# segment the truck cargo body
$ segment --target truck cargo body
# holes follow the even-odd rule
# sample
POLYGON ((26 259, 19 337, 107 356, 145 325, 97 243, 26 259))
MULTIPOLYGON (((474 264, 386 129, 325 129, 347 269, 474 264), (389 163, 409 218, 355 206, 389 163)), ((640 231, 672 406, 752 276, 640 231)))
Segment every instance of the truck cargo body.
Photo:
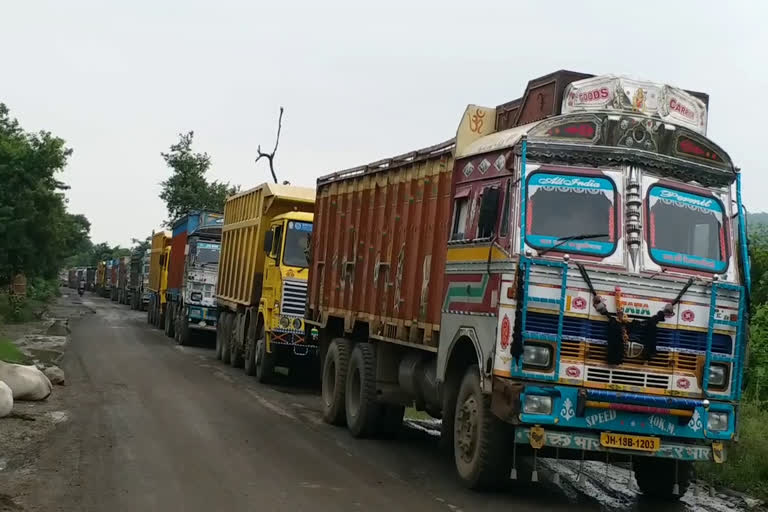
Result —
POLYGON ((77 287, 77 269, 75 268, 70 268, 68 271, 68 287, 72 289, 76 289, 77 287))
POLYGON ((131 298, 130 303, 131 309, 145 311, 149 298, 147 286, 149 269, 149 258, 151 254, 151 249, 142 250, 136 248, 131 255, 131 260, 129 284, 131 298))
POLYGON ((244 365, 247 373, 256 375, 260 381, 269 380, 275 365, 287 366, 292 372, 315 361, 317 346, 307 334, 303 319, 306 308, 307 246, 312 229, 312 213, 314 206, 314 190, 300 187, 269 184, 263 184, 228 199, 225 208, 216 297, 220 312, 217 333, 217 357, 235 366, 244 365))
POLYGON ((504 479, 518 463, 515 457, 539 456, 632 462, 641 491, 661 499, 685 493, 694 461, 724 462, 727 443, 734 438, 743 379, 750 274, 738 172, 726 152, 706 137, 706 95, 615 76, 598 77, 562 71, 531 81, 522 98, 495 108, 468 106, 453 141, 319 178, 306 321, 318 328, 323 364, 323 417, 332 424, 345 423, 358 438, 395 428, 408 404, 442 419, 443 438, 453 444, 457 473, 468 486, 479 489, 504 479), (683 116, 673 106, 686 105, 683 116))
POLYGON ((118 275, 118 303, 121 304, 128 305, 131 299, 129 286, 130 278, 131 256, 126 256, 119 258, 118 275))
POLYGON ((96 287, 96 267, 86 267, 86 290, 91 291, 95 291, 96 287))
POLYGON ((119 285, 120 263, 120 258, 115 258, 111 260, 110 275, 110 296, 111 300, 117 302, 119 294, 119 285))
POLYGON ((177 343, 184 345, 188 343, 193 332, 200 331, 215 332, 218 318, 215 295, 219 259, 221 232, 224 217, 222 213, 191 211, 173 225, 171 244, 171 256, 168 273, 168 284, 167 291, 168 313, 165 320, 165 331, 167 335, 176 339, 177 343))
POLYGON ((147 314, 148 323, 158 328, 163 328, 165 324, 165 317, 167 306, 166 299, 166 295, 168 275, 168 268, 170 260, 171 248, 171 231, 161 231, 153 233, 150 254, 148 288, 149 294, 147 308, 148 316, 147 314))
POLYGON ((97 264, 96 273, 96 279, 95 283, 96 289, 96 293, 104 298, 106 295, 106 287, 107 265, 107 261, 101 261, 97 264))

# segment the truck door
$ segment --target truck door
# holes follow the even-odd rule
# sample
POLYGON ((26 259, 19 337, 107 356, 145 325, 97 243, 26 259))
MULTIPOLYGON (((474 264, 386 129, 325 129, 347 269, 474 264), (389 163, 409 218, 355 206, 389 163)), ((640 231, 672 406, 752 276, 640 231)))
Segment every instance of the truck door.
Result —
POLYGON ((265 259, 264 270, 264 281, 262 291, 262 297, 265 302, 265 308, 268 313, 268 318, 265 319, 268 329, 272 325, 271 318, 273 314, 278 315, 279 309, 273 312, 275 302, 279 297, 281 283, 280 266, 280 260, 282 256, 283 234, 283 223, 271 225, 272 239, 271 247, 265 259))

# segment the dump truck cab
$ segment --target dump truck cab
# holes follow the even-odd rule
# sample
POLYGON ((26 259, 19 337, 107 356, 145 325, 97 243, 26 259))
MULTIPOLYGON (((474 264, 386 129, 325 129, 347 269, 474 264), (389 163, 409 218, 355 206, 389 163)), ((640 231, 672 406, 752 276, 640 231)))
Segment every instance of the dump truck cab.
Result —
POLYGON ((308 246, 312 232, 313 214, 304 212, 292 212, 274 217, 265 236, 264 250, 266 255, 264 267, 264 277, 259 305, 259 314, 263 317, 266 330, 266 350, 268 354, 276 354, 279 358, 281 350, 288 350, 289 354, 305 355, 316 351, 316 344, 305 344, 304 319, 306 307, 308 268, 308 246))

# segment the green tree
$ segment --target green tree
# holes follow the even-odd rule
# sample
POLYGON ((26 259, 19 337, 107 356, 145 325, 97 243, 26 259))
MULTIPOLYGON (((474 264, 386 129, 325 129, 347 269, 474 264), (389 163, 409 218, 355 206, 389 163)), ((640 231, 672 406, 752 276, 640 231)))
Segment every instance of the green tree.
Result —
POLYGON ((238 188, 218 181, 208 182, 206 174, 211 165, 211 157, 206 153, 193 152, 192 147, 194 131, 179 135, 179 141, 171 146, 169 153, 160 153, 172 172, 170 177, 161 183, 162 187, 160 198, 165 201, 169 217, 166 225, 170 226, 189 211, 195 209, 222 212, 227 197, 237 192, 238 188))
POLYGON ((13 274, 21 271, 29 278, 54 278, 66 257, 87 246, 90 224, 84 216, 67 214, 63 193, 68 187, 56 179, 56 174, 64 168, 73 150, 66 147, 64 141, 48 132, 29 133, 24 131, 16 119, 11 118, 7 107, 0 102, 0 282, 7 283, 13 274))

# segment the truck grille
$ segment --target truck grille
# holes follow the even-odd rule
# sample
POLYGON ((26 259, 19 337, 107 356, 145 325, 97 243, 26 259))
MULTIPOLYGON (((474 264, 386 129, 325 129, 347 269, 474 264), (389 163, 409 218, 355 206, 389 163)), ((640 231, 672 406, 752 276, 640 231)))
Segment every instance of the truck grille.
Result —
POLYGON ((281 313, 287 315, 304 316, 306 308, 307 285, 307 281, 285 280, 283 284, 281 307, 281 313))
MULTIPOLYGON (((652 358, 647 359, 642 355, 638 357, 625 357, 621 367, 643 372, 648 371, 660 371, 666 373, 694 372, 698 374, 703 361, 704 356, 695 354, 665 350, 659 350, 652 358)), ((602 344, 574 341, 563 341, 561 345, 561 358, 599 365, 605 364, 607 357, 607 346, 602 344)))
POLYGON ((670 376, 639 371, 632 371, 608 368, 586 367, 586 380, 590 382, 625 385, 666 390, 670 388, 670 376))

